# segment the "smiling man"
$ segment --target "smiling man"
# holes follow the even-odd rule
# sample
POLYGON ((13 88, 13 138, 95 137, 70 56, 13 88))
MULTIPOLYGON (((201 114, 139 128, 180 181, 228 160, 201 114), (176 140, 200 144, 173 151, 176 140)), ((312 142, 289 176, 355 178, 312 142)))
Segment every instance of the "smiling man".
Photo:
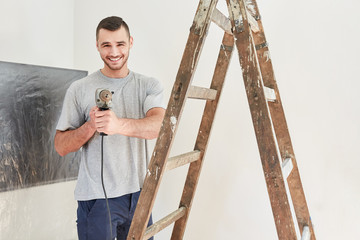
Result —
POLYGON ((84 78, 73 83, 68 89, 64 100, 62 112, 58 123, 55 138, 55 149, 62 156, 81 149, 81 159, 77 183, 75 191, 75 198, 78 202, 77 219, 78 235, 80 240, 103 239, 126 239, 146 173, 148 162, 147 139, 157 138, 165 112, 163 100, 163 88, 158 80, 137 73, 130 70, 127 65, 130 51, 134 43, 127 24, 119 17, 112 17, 104 18, 99 24, 96 30, 96 47, 104 64, 103 68, 84 78), (99 88, 108 90, 114 93, 112 99, 112 106, 110 110, 102 111, 95 106, 94 92, 99 88), (101 132, 107 134, 103 139, 103 149, 101 148, 102 140, 101 132), (102 183, 106 191, 108 200, 107 204, 102 183), (111 215, 111 226, 109 220, 108 209, 111 215), (101 162, 103 156, 103 167, 101 162))

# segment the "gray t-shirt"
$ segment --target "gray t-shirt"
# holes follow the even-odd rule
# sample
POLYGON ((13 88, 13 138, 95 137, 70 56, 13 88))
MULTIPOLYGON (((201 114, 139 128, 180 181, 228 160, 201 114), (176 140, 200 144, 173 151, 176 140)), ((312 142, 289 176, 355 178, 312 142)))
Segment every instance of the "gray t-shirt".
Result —
MULTIPOLYGON (((95 105, 95 92, 97 88, 104 88, 114 92, 112 100, 112 109, 118 117, 137 119, 144 118, 148 110, 155 107, 165 108, 163 100, 163 88, 158 80, 144 76, 131 71, 127 77, 119 79, 109 78, 103 75, 100 70, 92 74, 71 84, 65 96, 61 115, 56 129, 62 131, 78 128, 90 119, 89 113, 91 108, 95 105)), ((123 136, 118 134, 104 137, 104 148, 103 152, 104 170, 104 183, 108 198, 112 198, 139 191, 143 184, 149 160, 147 156, 147 141, 143 139, 123 136)), ((82 147, 81 154, 81 159, 75 195, 75 200, 87 200, 104 198, 104 194, 101 181, 101 137, 97 131, 92 138, 82 147)))

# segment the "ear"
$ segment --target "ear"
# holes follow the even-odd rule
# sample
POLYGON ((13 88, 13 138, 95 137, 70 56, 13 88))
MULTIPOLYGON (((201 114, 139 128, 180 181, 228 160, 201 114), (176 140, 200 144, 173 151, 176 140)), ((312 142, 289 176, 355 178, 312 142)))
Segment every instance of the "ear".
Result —
POLYGON ((129 41, 130 39, 130 48, 132 48, 133 44, 133 37, 131 35, 129 41))
POLYGON ((97 39, 96 41, 96 47, 99 52, 99 45, 97 39))

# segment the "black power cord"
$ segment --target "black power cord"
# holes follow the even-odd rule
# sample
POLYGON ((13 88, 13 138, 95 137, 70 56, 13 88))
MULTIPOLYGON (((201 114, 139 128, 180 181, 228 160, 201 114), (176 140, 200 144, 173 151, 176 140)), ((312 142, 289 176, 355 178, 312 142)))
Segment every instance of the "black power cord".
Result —
POLYGON ((108 214, 110 227, 110 239, 112 240, 112 229, 111 214, 110 210, 107 196, 104 184, 103 171, 103 148, 104 136, 106 136, 106 134, 100 134, 101 136, 101 178, 102 186, 105 197, 108 214))

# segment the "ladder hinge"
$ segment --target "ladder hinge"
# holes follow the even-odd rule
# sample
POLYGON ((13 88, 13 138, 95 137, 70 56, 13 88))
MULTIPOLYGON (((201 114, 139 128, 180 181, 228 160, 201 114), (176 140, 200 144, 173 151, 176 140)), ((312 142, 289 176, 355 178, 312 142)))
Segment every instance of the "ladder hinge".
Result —
POLYGON ((242 20, 235 20, 235 29, 237 33, 240 33, 244 31, 244 25, 242 20))
POLYGON ((230 52, 233 50, 233 46, 227 46, 223 44, 222 44, 220 48, 222 50, 230 52))
POLYGON ((259 50, 263 48, 268 47, 268 43, 266 42, 264 42, 255 46, 256 50, 259 50))

